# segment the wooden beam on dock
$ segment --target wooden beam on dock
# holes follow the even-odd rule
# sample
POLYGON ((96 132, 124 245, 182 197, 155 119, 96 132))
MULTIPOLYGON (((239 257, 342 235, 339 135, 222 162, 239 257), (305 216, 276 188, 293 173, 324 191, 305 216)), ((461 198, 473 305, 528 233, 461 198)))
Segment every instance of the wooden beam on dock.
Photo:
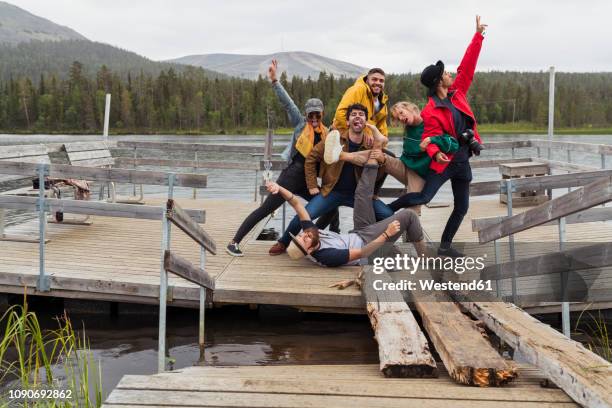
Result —
MULTIPOLYGON (((462 305, 474 316, 485 323, 485 325, 530 363, 534 365, 578 403, 586 407, 610 408, 612 405, 612 364, 584 347, 581 343, 572 340, 556 330, 534 318, 515 305, 503 302, 479 302, 463 301, 462 305)), ((464 300, 462 294, 454 293, 458 300, 464 300)))
POLYGON ((186 211, 181 208, 175 200, 169 199, 166 206, 166 217, 175 225, 197 242, 204 248, 212 254, 216 255, 216 244, 214 240, 196 221, 192 219, 186 211))
MULTIPOLYGON (((165 208, 158 206, 136 205, 129 204, 111 203, 95 201, 70 200, 50 198, 46 198, 45 203, 49 205, 48 213, 62 212, 69 214, 77 214, 140 219, 161 220, 165 208)), ((35 211, 37 210, 38 197, 0 195, 0 208, 5 208, 35 211)), ((196 222, 205 223, 205 210, 183 210, 186 214, 196 222)))
MULTIPOLYGON (((607 202, 612 200, 612 175, 601 178, 585 186, 542 204, 517 215, 510 217, 498 224, 489 226, 479 231, 479 242, 484 243, 499 239, 545 223, 607 202)), ((577 176, 584 173, 578 173, 571 176, 577 176)), ((530 178, 524 178, 523 180, 527 180, 530 178)))
MULTIPOLYGON (((47 176, 51 178, 70 179, 83 179, 93 181, 98 181, 135 184, 156 185, 160 185, 164 186, 169 184, 169 173, 153 171, 144 171, 129 169, 100 168, 55 164, 47 165, 49 170, 47 176)), ((34 163, 0 161, 0 174, 19 175, 34 177, 38 176, 38 164, 34 163)), ((185 187, 204 188, 207 184, 207 176, 202 174, 182 173, 175 173, 174 187, 185 187)))
MULTIPOLYGON (((253 153, 264 153, 264 147, 260 146, 228 145, 223 145, 199 143, 151 142, 139 141, 119 141, 117 144, 117 148, 145 149, 170 151, 210 152, 253 153)), ((274 149, 282 152, 282 147, 281 147, 274 149)))
MULTIPOLYGON (((420 315, 426 331, 451 378, 461 384, 483 387, 491 387, 501 386, 514 380, 517 376, 517 370, 515 365, 501 357, 484 336, 482 331, 472 319, 463 313, 447 292, 443 291, 436 291, 426 292, 417 286, 416 290, 410 291, 405 291, 408 299, 420 315)), ((415 279, 422 280, 435 280, 430 271, 421 269, 412 275, 404 271, 392 273, 396 282, 411 280, 418 284, 415 279)))
POLYGON ((484 268, 481 272, 480 279, 490 279, 494 280, 551 274, 559 274, 565 272, 572 272, 580 270, 589 269, 600 268, 612 265, 612 243, 607 242, 587 246, 583 246, 563 251, 549 253, 534 257, 526 258, 500 264, 490 265, 484 268))
POLYGON ((399 291, 385 290, 375 290, 373 281, 378 280, 384 283, 393 283, 387 272, 380 274, 375 274, 370 265, 363 267, 363 277, 362 292, 366 302, 367 312, 371 322, 379 348, 380 370, 386 377, 438 377, 437 365, 430 352, 428 343, 412 313, 399 291))
POLYGON ((119 166, 141 166, 139 165, 154 166, 181 167, 186 168, 202 168, 225 169, 250 170, 254 171, 259 169, 258 164, 253 162, 219 161, 210 161, 169 159, 147 158, 118 157, 116 160, 119 166))
POLYGON ((190 262, 168 250, 164 251, 164 267, 166 271, 181 277, 191 282, 212 290, 214 290, 215 282, 213 278, 204 270, 194 266, 190 262))
MULTIPOLYGON (((568 215, 565 219, 566 224, 575 224, 593 222, 600 222, 612 220, 612 207, 604 207, 602 208, 590 208, 574 214, 568 215)), ((509 218, 509 216, 496 216, 494 217, 476 218, 472 219, 472 231, 477 232, 492 225, 496 225, 509 218)), ((557 225, 557 220, 551 221, 541 224, 542 226, 557 225)))

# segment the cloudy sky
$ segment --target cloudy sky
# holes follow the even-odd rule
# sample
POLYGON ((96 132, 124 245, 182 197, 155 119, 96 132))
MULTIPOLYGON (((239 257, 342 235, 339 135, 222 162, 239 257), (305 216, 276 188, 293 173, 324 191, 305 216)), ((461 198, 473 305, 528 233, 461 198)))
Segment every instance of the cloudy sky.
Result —
POLYGON ((217 53, 267 54, 282 51, 307 51, 365 66, 380 66, 389 72, 419 72, 426 65, 442 58, 450 68, 455 68, 475 28, 474 15, 480 14, 489 27, 479 65, 479 70, 547 70, 552 64, 560 71, 612 71, 612 25, 610 21, 612 3, 602 0, 573 1, 559 0, 456 0, 375 2, 358 0, 295 1, 285 0, 8 0, 12 3, 33 13, 74 29, 90 39, 118 46, 156 60, 161 60, 192 54, 217 53))

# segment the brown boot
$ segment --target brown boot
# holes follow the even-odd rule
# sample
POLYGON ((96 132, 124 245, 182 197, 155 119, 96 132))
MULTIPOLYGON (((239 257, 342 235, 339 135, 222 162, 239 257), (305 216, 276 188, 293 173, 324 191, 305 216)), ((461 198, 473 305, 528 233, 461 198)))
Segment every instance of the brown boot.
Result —
POLYGON ((283 243, 279 242, 276 242, 269 250, 269 255, 272 256, 280 255, 286 252, 286 247, 283 243))

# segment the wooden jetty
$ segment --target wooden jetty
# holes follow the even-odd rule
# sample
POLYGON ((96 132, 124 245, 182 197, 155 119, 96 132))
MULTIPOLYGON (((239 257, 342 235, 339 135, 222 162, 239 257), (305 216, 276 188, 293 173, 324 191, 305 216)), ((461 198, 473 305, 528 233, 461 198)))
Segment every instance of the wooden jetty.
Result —
MULTIPOLYGON (((164 355, 160 353, 159 374, 152 376, 127 376, 110 395, 105 406, 403 406, 415 404, 426 406, 567 406, 612 407, 612 365, 569 338, 527 314, 523 309, 541 312, 563 312, 565 330, 570 309, 583 310, 587 305, 565 303, 541 304, 530 297, 544 282, 541 268, 517 273, 522 259, 547 256, 531 248, 497 254, 482 273, 497 280, 500 295, 515 302, 465 299, 460 292, 441 293, 435 302, 417 297, 407 299, 366 289, 373 278, 367 267, 319 268, 307 260, 293 262, 286 256, 270 257, 267 253, 269 242, 255 240, 266 219, 243 241, 244 258, 232 258, 216 247, 229 241, 241 221, 258 204, 234 201, 174 198, 173 186, 205 188, 207 177, 195 172, 199 168, 237 168, 256 172, 283 166, 271 160, 273 148, 266 146, 264 163, 221 163, 198 160, 198 153, 228 151, 258 155, 261 148, 191 144, 120 142, 117 147, 129 153, 117 161, 133 168, 106 169, 49 163, 41 148, 26 148, 28 160, 19 162, 20 152, 13 147, 0 162, 0 174, 46 177, 83 178, 103 183, 155 184, 169 187, 168 197, 144 197, 144 205, 45 198, 44 191, 33 197, 0 194, 0 207, 39 211, 40 219, 0 230, 0 259, 0 292, 110 301, 165 305, 160 309, 160 350, 164 350, 165 306, 200 307, 200 345, 204 345, 204 302, 213 307, 234 304, 290 306, 305 311, 341 313, 368 313, 379 348, 379 366, 198 367, 165 373, 164 355), (94 216, 90 225, 61 223, 45 224, 45 213, 58 211, 94 216), (195 160, 143 158, 139 150, 192 150, 195 160), (494 334, 521 355, 528 364, 505 360, 484 336, 494 334), (193 168, 194 173, 168 173, 136 170, 138 164, 193 168), (364 289, 354 285, 340 291, 329 286, 335 282, 356 279, 360 275, 364 289), (538 381, 545 378, 562 389, 540 388, 538 381), (15 236, 30 237, 30 242, 8 238, 15 236), (184 233, 170 233, 171 223, 184 233), (423 328, 417 323, 413 310, 420 316, 423 328), (434 349, 441 361, 433 360, 434 349)), ((598 243, 600 249, 612 240, 610 209, 594 207, 612 200, 612 170, 605 170, 605 156, 612 154, 611 146, 580 144, 546 145, 538 141, 493 143, 487 148, 512 149, 512 158, 474 161, 473 168, 495 167, 507 163, 516 163, 528 177, 472 183, 472 204, 456 239, 484 249, 502 242, 559 242, 559 256, 571 259, 565 245, 574 242, 598 243), (546 159, 513 157, 515 149, 530 148, 545 149, 554 147, 602 155, 602 169, 546 159), (515 209, 512 198, 538 191, 540 206, 515 209), (536 175, 543 162, 548 168, 569 174, 536 175), (550 190, 576 188, 573 192, 551 200, 550 190), (500 203, 499 195, 505 196, 508 204, 500 203)), ((433 206, 422 210, 421 221, 428 236, 433 240, 440 236, 451 207, 433 206)), ((604 293, 612 290, 610 273, 596 275, 591 283, 604 293)), ((78 146, 77 153, 84 158, 97 156, 101 150, 108 161, 105 146, 78 146)), ((606 256, 593 255, 597 267, 606 269, 606 256)), ((385 188, 382 196, 398 196, 402 189, 385 188)), ((390 282, 403 276, 387 272, 379 277, 390 282)), ((589 307, 604 308, 612 306, 606 301, 590 303, 589 307)), ((567 265, 560 263, 554 267, 562 275, 567 265)), ((56 151, 72 152, 72 148, 53 146, 56 151)))

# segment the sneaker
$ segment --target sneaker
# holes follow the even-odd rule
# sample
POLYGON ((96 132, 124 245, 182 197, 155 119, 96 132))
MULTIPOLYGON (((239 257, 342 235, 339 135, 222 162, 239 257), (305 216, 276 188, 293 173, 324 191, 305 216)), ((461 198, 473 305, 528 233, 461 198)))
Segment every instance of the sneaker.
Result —
POLYGON ((465 255, 457 250, 451 247, 446 248, 440 247, 439 246, 437 253, 440 256, 455 258, 465 257, 465 255))
POLYGON ((324 159, 325 163, 330 165, 339 161, 340 155, 342 151, 342 146, 340 142, 340 133, 336 130, 332 130, 327 136, 325 142, 324 159))
POLYGON ((280 255, 286 252, 286 247, 283 243, 279 242, 278 242, 272 246, 269 250, 269 255, 272 256, 280 255))
POLYGON ((243 254, 239 247, 239 244, 232 242, 231 242, 227 245, 226 250, 226 252, 232 256, 237 257, 241 257, 244 255, 243 254))

